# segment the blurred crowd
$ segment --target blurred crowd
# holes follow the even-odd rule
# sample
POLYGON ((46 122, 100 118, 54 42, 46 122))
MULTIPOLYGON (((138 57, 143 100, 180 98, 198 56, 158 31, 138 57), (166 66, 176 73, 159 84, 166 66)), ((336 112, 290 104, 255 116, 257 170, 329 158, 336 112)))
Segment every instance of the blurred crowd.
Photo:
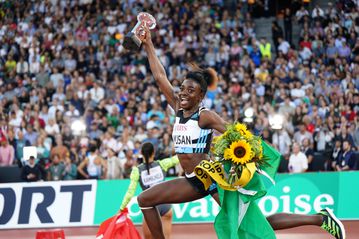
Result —
MULTIPOLYGON (((354 170, 358 168, 357 152, 359 148, 359 17, 358 6, 348 0, 329 3, 326 9, 295 4, 295 8, 284 9, 279 19, 272 24, 272 39, 258 39, 252 13, 257 14, 267 1, 204 1, 74 0, 20 1, 1 1, 0 16, 0 167, 16 164, 23 167, 23 179, 29 181, 87 178, 108 179, 129 177, 132 166, 142 162, 139 150, 143 141, 149 141, 156 145, 156 158, 162 158, 173 155, 171 135, 174 114, 152 78, 144 51, 130 52, 122 47, 124 37, 136 23, 136 15, 143 10, 150 13, 157 19, 157 27, 152 33, 158 55, 166 70, 169 78, 176 92, 188 69, 186 63, 193 62, 216 69, 220 79, 217 88, 209 90, 203 103, 229 122, 244 120, 246 110, 250 109, 254 113, 247 122, 254 132, 275 146, 283 156, 284 172, 313 171, 317 153, 325 156, 321 169, 331 171, 354 170), (23 146, 37 146, 37 158, 23 159, 23 146), (300 39, 293 38, 292 27, 295 23, 301 26, 300 39), (87 129, 80 133, 73 122, 81 120, 87 129), (273 127, 273 115, 280 115, 282 121, 279 127, 273 127)), ((169 173, 176 176, 180 169, 174 169, 169 173)))

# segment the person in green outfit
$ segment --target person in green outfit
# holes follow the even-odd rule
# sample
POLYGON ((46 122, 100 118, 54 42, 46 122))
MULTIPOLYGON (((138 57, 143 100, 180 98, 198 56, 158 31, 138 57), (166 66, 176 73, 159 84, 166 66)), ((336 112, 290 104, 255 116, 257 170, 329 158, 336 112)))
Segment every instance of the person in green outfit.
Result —
MULTIPOLYGON (((213 69, 204 69, 194 66, 192 70, 187 73, 180 87, 180 91, 177 94, 167 77, 164 68, 156 54, 149 29, 145 26, 145 35, 142 43, 148 58, 150 67, 155 80, 170 106, 174 109, 176 116, 172 136, 176 152, 186 176, 158 184, 143 192, 138 197, 138 202, 153 237, 159 239, 165 239, 162 227, 161 220, 156 206, 161 204, 174 203, 181 203, 196 200, 211 195, 221 206, 221 210, 215 221, 215 228, 219 238, 276 238, 273 230, 295 227, 305 225, 319 225, 338 239, 345 238, 345 231, 343 226, 331 211, 324 210, 314 215, 301 215, 282 213, 271 216, 266 219, 260 211, 256 203, 244 202, 242 196, 237 193, 232 198, 228 192, 220 190, 220 195, 214 182, 207 190, 201 181, 194 174, 195 167, 199 165, 202 160, 209 160, 209 152, 214 129, 223 134, 226 130, 227 123, 216 113, 201 106, 208 87, 215 85, 217 74, 213 69), (232 209, 233 201, 228 199, 236 199, 238 209, 236 215, 232 209)), ((279 153, 263 141, 264 156, 272 159, 272 167, 262 169, 273 178, 277 169, 280 157, 279 153)))
MULTIPOLYGON (((179 163, 178 157, 176 156, 171 157, 156 161, 154 160, 155 156, 155 150, 153 144, 149 142, 147 142, 142 145, 141 149, 141 153, 144 159, 144 163, 133 167, 130 176, 130 184, 123 200, 120 207, 121 211, 126 207, 135 193, 138 182, 143 190, 148 189, 155 185, 164 181, 166 173, 169 169, 173 167, 179 163)), ((170 238, 172 226, 172 211, 171 204, 162 204, 156 206, 156 210, 157 209, 163 221, 164 235, 166 239, 170 238)), ((150 231, 147 224, 145 219, 143 222, 143 230, 145 238, 148 239, 152 238, 150 231)))

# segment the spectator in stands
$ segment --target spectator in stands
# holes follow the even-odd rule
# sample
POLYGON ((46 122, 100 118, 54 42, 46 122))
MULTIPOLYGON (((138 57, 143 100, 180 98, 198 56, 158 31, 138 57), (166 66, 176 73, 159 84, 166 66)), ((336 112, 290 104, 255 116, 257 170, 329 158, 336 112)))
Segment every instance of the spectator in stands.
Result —
POLYGON ((124 175, 123 165, 120 160, 119 157, 116 156, 114 151, 112 148, 108 147, 107 150, 107 169, 108 167, 107 175, 107 179, 122 179, 124 175))
POLYGON ((293 137, 294 141, 300 144, 302 143, 305 138, 309 139, 311 145, 312 143, 313 145, 313 139, 312 135, 306 128, 305 124, 303 123, 302 122, 299 126, 299 131, 296 132, 293 137))
POLYGON ((350 141, 346 140, 344 140, 343 143, 342 150, 338 157, 336 162, 335 163, 335 170, 338 171, 343 171, 354 170, 357 162, 355 162, 355 157, 354 153, 351 148, 352 147, 350 141))
POLYGON ((288 158, 290 153, 291 140, 288 133, 286 129, 281 129, 275 131, 272 137, 272 142, 275 148, 286 158, 288 158))
POLYGON ((312 171, 312 164, 316 162, 313 162, 314 158, 314 151, 312 147, 308 138, 304 138, 302 144, 301 148, 301 152, 303 152, 307 158, 308 164, 308 171, 312 171))
POLYGON ((278 49, 279 43, 278 39, 282 37, 283 37, 283 31, 281 27, 280 27, 276 21, 273 21, 272 24, 272 29, 271 27, 272 35, 272 41, 273 41, 276 52, 278 55, 278 49))
POLYGON ((53 158, 55 154, 61 160, 59 161, 64 161, 65 158, 68 153, 69 152, 67 147, 63 145, 62 135, 56 135, 55 140, 56 146, 51 149, 50 157, 53 158))
POLYGON ((290 45, 288 42, 281 37, 279 37, 278 40, 278 52, 282 52, 284 54, 282 55, 287 55, 291 46, 290 45))
POLYGON ((51 181, 56 181, 63 180, 64 177, 66 173, 65 168, 65 166, 63 162, 58 154, 53 154, 51 158, 51 164, 49 168, 48 169, 48 180, 51 181))
POLYGON ((35 157, 34 156, 30 156, 25 166, 22 168, 21 177, 24 181, 31 182, 33 182, 40 181, 42 178, 41 170, 38 165, 35 161, 35 157))
POLYGON ((305 9, 304 4, 296 13, 296 21, 300 23, 301 24, 303 24, 305 20, 306 17, 309 16, 309 12, 305 9))
POLYGON ((76 164, 75 164, 73 159, 71 159, 70 154, 69 152, 66 156, 64 163, 65 167, 64 172, 65 170, 64 178, 62 179, 67 180, 73 180, 77 179, 77 168, 76 164))
POLYGON ((285 40, 290 44, 292 44, 292 17, 293 19, 292 13, 289 7, 284 10, 284 15, 283 20, 284 26, 285 40))
POLYGON ((15 152, 15 156, 19 163, 20 162, 23 160, 23 148, 26 146, 30 146, 30 142, 29 141, 24 139, 23 131, 19 130, 17 132, 17 139, 15 141, 15 148, 14 146, 15 152))
POLYGON ((35 145, 38 137, 39 135, 40 134, 36 131, 34 129, 33 125, 29 124, 27 124, 26 128, 26 132, 24 136, 24 138, 25 140, 30 142, 30 145, 35 145))
POLYGON ((301 173, 307 171, 308 167, 308 160, 306 156, 303 152, 300 151, 300 147, 299 143, 294 143, 292 147, 292 153, 289 158, 289 162, 288 166, 289 172, 296 173, 301 173))
POLYGON ((134 157, 133 156, 133 151, 131 150, 125 150, 125 161, 123 171, 124 178, 129 178, 132 170, 132 167, 136 165, 137 164, 136 160, 138 160, 134 157))
POLYGON ((0 166, 8 166, 13 165, 15 157, 15 154, 13 146, 9 144, 7 139, 4 137, 3 136, 0 140, 1 145, 0 148, 0 166))

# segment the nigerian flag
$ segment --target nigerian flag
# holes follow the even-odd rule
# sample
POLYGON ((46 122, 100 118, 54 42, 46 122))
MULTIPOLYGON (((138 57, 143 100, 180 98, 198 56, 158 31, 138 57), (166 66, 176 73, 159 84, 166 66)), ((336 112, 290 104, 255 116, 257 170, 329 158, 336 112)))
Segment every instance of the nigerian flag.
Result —
POLYGON ((268 164, 260 168, 261 172, 256 172, 251 181, 243 188, 237 191, 229 191, 218 188, 221 201, 221 209, 215 220, 214 226, 219 239, 269 239, 276 238, 274 231, 260 210, 255 201, 257 199, 264 196, 266 193, 266 189, 263 182, 263 174, 272 178, 274 178, 275 175, 280 162, 281 156, 276 150, 263 141, 262 140, 263 152, 263 156, 268 164))

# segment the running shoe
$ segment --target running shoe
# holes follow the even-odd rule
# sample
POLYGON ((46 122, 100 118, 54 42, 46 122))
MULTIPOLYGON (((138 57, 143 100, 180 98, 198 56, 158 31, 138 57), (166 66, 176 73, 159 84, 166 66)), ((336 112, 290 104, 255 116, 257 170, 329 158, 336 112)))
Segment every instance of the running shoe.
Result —
POLYGON ((332 235, 337 239, 346 239, 346 236, 345 229, 342 223, 333 213, 331 209, 327 208, 320 210, 319 214, 323 216, 323 222, 321 226, 321 227, 332 235))

